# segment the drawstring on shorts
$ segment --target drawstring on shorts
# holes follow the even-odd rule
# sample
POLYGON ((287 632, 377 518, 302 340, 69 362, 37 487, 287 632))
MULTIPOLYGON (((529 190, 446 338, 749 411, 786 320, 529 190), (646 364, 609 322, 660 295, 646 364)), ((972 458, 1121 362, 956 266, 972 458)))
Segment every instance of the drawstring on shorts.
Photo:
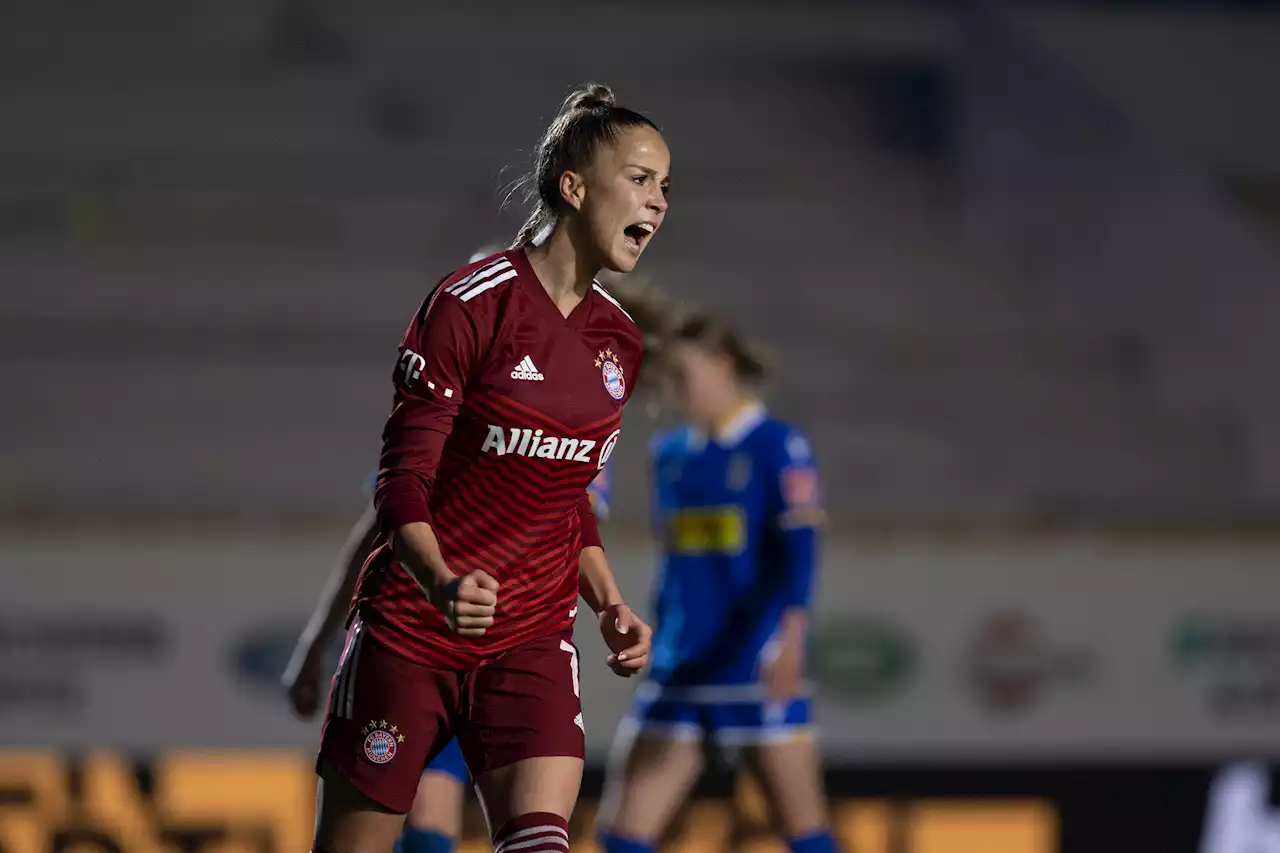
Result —
POLYGON ((475 697, 475 670, 471 670, 463 674, 462 681, 461 690, 465 706, 464 715, 465 719, 471 720, 475 697))

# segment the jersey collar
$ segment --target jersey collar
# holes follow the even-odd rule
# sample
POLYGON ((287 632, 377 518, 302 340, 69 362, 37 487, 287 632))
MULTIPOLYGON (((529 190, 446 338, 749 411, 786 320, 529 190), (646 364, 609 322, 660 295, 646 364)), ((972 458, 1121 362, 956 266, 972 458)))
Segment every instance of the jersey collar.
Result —
MULTIPOLYGON (((727 449, 735 447, 743 441, 767 416, 767 411, 763 403, 754 401, 745 406, 727 422, 713 433, 711 437, 717 445, 727 449)), ((709 436, 700 430, 693 430, 691 443, 696 447, 704 446, 709 436)))

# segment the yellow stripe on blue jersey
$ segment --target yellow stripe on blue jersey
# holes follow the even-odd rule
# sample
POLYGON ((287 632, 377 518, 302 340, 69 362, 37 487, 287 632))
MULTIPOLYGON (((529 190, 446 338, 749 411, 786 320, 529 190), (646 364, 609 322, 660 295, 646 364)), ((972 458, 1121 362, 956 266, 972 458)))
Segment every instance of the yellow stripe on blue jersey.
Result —
POLYGON ((668 520, 668 547, 672 553, 688 556, 717 554, 731 556, 739 555, 745 550, 747 542, 746 517, 742 507, 734 505, 686 508, 673 511, 668 520))

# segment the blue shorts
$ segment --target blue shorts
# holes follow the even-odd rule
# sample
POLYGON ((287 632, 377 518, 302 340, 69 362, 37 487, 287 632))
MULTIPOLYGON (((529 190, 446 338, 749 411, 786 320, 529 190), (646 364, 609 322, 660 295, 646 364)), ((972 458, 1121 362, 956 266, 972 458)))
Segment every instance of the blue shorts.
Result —
POLYGON ((649 681, 637 688, 635 708, 623 725, 633 733, 653 734, 679 740, 712 741, 721 748, 782 742, 811 735, 813 728, 811 701, 807 693, 785 702, 769 702, 760 684, 685 686, 665 686, 649 681))
POLYGON ((448 775, 464 785, 469 784, 469 774, 458 742, 455 738, 445 747, 425 769, 423 773, 432 772, 448 775))

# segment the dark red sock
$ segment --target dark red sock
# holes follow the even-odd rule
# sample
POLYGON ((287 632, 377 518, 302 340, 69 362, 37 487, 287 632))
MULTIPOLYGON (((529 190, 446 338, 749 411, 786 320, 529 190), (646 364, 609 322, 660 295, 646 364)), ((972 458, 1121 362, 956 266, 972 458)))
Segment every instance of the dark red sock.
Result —
POLYGON ((497 831, 493 841, 495 853, 565 853, 569 849, 567 820, 557 815, 545 812, 524 814, 511 820, 497 831))

